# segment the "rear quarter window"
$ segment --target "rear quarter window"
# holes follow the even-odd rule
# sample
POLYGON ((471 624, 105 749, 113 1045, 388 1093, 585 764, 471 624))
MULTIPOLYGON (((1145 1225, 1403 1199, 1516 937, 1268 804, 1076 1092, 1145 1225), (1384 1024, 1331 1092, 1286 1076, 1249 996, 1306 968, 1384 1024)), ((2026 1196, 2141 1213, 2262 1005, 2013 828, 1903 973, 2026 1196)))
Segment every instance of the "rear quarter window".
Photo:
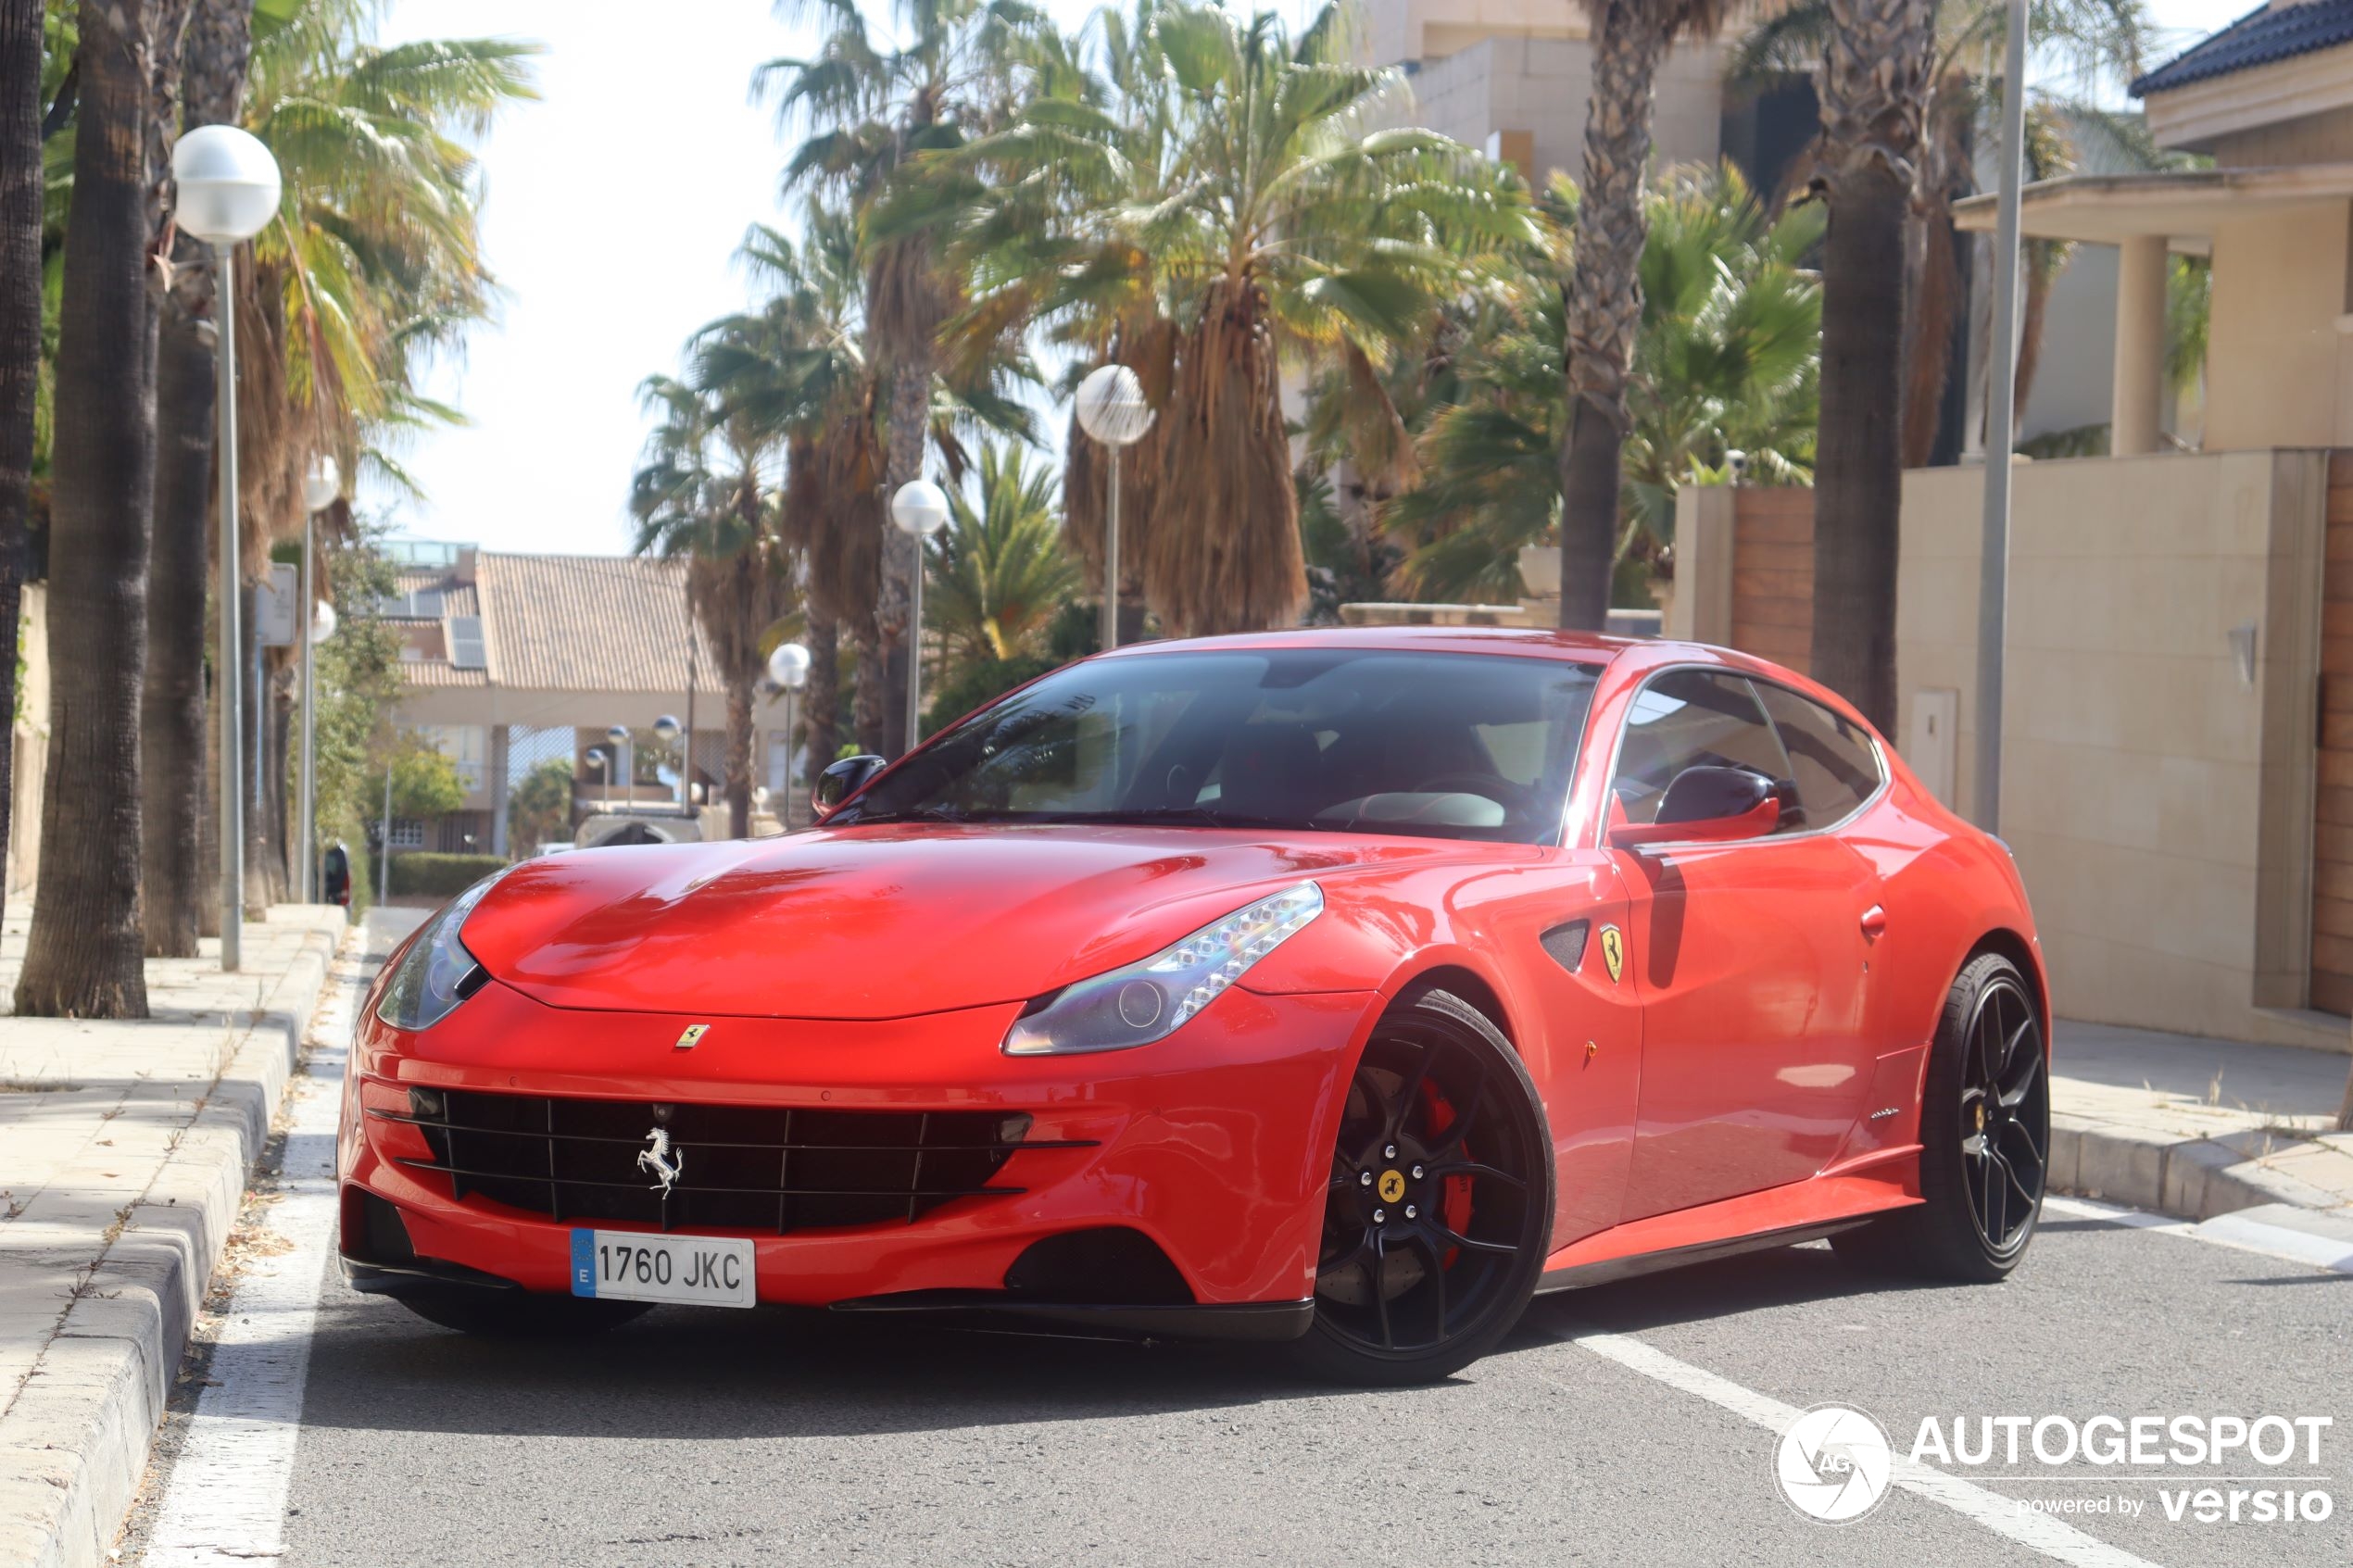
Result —
POLYGON ((1789 690, 1760 680, 1753 686, 1779 733, 1788 758, 1805 828, 1829 827, 1852 813, 1879 788, 1881 779, 1879 759, 1866 733, 1827 708, 1789 690))

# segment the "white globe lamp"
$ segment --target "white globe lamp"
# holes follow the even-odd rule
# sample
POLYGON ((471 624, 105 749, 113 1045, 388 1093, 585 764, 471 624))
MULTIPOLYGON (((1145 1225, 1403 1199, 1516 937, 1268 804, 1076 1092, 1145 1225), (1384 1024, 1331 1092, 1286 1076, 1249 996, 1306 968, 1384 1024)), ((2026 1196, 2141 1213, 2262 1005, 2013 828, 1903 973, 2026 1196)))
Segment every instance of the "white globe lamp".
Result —
POLYGON ((908 639, 908 684, 905 735, 909 751, 914 748, 920 731, 922 599, 925 571, 923 544, 947 523, 950 513, 948 497, 938 485, 919 478, 900 487, 891 498, 890 512, 895 525, 917 540, 918 557, 912 586, 908 639))
MULTIPOLYGON (((278 210, 283 185, 276 160, 257 138, 230 125, 199 127, 178 139, 172 155, 177 227, 215 248, 216 387, 235 388, 235 311, 220 305, 234 299, 233 247, 258 233, 278 210)), ((244 829, 243 680, 223 680, 214 712, 220 729, 218 789, 221 960, 224 972, 240 969, 244 892, 244 829)), ((220 533, 218 551, 218 670, 241 671, 241 600, 235 396, 216 396, 220 533)), ((310 886, 313 840, 306 839, 303 886, 310 886)))
POLYGON ((1117 604, 1119 579, 1119 470, 1122 449, 1142 438, 1154 419, 1138 376, 1125 365, 1112 364, 1098 368, 1082 380, 1076 394, 1076 416, 1084 433, 1105 446, 1109 454, 1108 502, 1106 514, 1101 644, 1107 650, 1118 646, 1117 604))

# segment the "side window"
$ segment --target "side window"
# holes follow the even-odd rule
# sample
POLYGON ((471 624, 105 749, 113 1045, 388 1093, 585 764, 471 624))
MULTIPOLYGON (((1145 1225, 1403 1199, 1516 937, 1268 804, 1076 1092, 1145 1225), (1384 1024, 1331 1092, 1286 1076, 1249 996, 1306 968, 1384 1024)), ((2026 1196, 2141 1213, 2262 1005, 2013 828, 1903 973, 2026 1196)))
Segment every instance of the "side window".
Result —
POLYGON ((1881 782, 1879 761, 1865 732, 1829 709, 1795 693, 1766 683, 1755 686, 1777 728, 1789 758, 1804 827, 1828 827, 1848 815, 1877 790, 1881 782))
POLYGON ((1631 823, 1651 823, 1668 784, 1686 768, 1702 765, 1744 767, 1777 781, 1788 776, 1788 765, 1774 732, 1745 679, 1702 670, 1677 670, 1655 678, 1637 694, 1629 712, 1611 787, 1617 806, 1631 823))

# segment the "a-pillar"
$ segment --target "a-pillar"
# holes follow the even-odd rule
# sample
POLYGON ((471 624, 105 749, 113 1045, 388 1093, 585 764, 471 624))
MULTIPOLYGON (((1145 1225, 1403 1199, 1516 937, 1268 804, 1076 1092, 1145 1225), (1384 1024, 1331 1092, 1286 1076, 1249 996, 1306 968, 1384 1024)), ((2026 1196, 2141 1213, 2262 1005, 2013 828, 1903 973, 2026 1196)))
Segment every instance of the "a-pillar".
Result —
POLYGON ((2143 236, 2120 243, 2109 453, 2119 457, 2156 453, 2159 448, 2165 361, 2169 253, 2165 236, 2143 236))

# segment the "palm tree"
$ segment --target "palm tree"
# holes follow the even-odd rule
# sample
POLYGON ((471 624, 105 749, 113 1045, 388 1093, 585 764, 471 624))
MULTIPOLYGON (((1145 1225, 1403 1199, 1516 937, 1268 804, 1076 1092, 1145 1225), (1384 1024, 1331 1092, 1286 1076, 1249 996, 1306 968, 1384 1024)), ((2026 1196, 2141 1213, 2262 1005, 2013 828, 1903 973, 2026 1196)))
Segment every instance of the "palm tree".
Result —
MULTIPOLYGON (((30 494, 42 345, 42 255, 44 189, 41 136, 44 0, 0 0, 0 715, 14 714, 21 591, 26 566, 30 494)), ((0 867, 6 863, 13 787, 13 746, 0 743, 0 867)))
POLYGON ((1677 35, 1713 36, 1729 7, 1726 0, 1584 0, 1595 34, 1577 234, 1567 313, 1568 426, 1560 454, 1560 483, 1564 498, 1561 619, 1562 626, 1600 631, 1606 622, 1626 415, 1626 383, 1643 309, 1637 272, 1644 249, 1644 185, 1651 151, 1655 75, 1677 35))
POLYGON ((157 5, 82 2, 78 14, 80 90, 74 148, 72 216, 67 232, 59 347, 56 366, 48 625, 54 709, 42 828, 44 844, 32 924, 16 996, 16 1012, 25 1016, 143 1017, 147 1013, 139 894, 141 857, 140 682, 145 653, 145 592, 154 455, 153 320, 146 294, 146 253, 151 235, 148 59, 157 46, 157 5))
MULTIPOLYGON (((813 130, 786 165, 786 183, 811 182, 850 194, 862 218, 888 193, 903 169, 921 154, 953 148, 1001 113, 1010 93, 1010 67, 1018 34, 1036 24, 1021 0, 893 0, 893 19, 907 41, 893 49, 875 45, 856 0, 805 0, 822 15, 828 30, 815 56, 769 62, 755 76, 756 90, 775 96, 782 124, 804 123, 813 130)), ((955 305, 953 282, 938 269, 930 232, 919 229, 886 236, 867 232, 862 248, 866 270, 865 320, 869 349, 887 378, 887 491, 921 477, 932 409, 937 331, 955 305)), ((885 526, 881 542, 882 574, 876 613, 884 657, 871 675, 862 661, 861 684, 879 679, 883 690, 903 690, 914 636, 908 621, 919 554, 912 536, 885 526)), ((900 704, 885 704, 885 750, 895 756, 912 744, 900 704)))
MULTIPOLYGON (((182 233, 174 235, 170 281, 157 307, 157 442, 147 606, 148 667, 142 697, 143 855, 143 930, 149 957, 194 957, 208 913, 217 920, 205 872, 207 741, 204 650, 213 478, 214 361, 206 329, 216 306, 211 248, 182 233)), ((178 100, 181 130, 236 121, 249 56, 250 0, 195 0, 182 40, 178 100)), ((158 93, 154 109, 167 115, 173 105, 158 93)))
MULTIPOLYGON (((1939 7, 1913 201, 1919 222, 1908 273, 1903 424, 1904 467, 1932 462, 1964 300, 1958 258, 1964 240, 1953 224, 1952 205, 1976 190, 1974 151, 1996 134, 2006 7, 1996 0, 1966 0, 1939 7)), ((2032 12, 2032 42, 2042 79, 2030 88, 2026 163, 2031 181, 2072 172, 2081 143, 2095 144, 2107 164, 2153 169, 2181 160, 2156 148, 2140 119, 2100 107, 2093 89, 2102 80, 2131 80, 2142 72, 2154 27, 2145 0, 2039 0, 2032 12)), ((1795 0, 1767 14, 1735 48, 1727 76, 1760 85, 1815 69, 1831 24, 1829 0, 1795 0)), ((2017 397, 2023 407, 2033 379, 2042 309, 2070 251, 2057 242, 2028 241, 2017 397)))
MULTIPOLYGON (((459 417, 416 392, 426 365, 491 311, 497 294, 479 250, 480 175, 470 144, 505 107, 534 98, 529 64, 538 46, 507 40, 419 41, 383 48, 369 41, 374 8, 359 0, 300 0, 290 18, 256 41, 246 123, 278 156, 286 189, 280 217, 255 240, 252 268, 239 270, 241 508, 249 523, 242 569, 248 583, 260 577, 275 544, 298 537, 305 517, 303 478, 318 452, 336 453, 346 472, 364 471, 413 491, 387 447, 409 428, 459 417)), ((249 812, 246 884, 250 904, 283 896, 288 861, 282 812, 249 812)), ((282 730, 283 709, 258 699, 245 705, 261 736, 282 730)), ((273 744, 266 774, 274 781, 284 771, 273 744)), ((273 674, 286 656, 265 660, 273 674)))
POLYGON ((1906 309, 1906 234, 1935 40, 1937 0, 1828 0, 1831 23, 1823 42, 1818 86, 1822 132, 1815 187, 1829 213, 1822 260, 1824 315, 1815 514, 1812 674, 1847 697, 1881 733, 1893 733, 1895 719, 1894 636, 1902 459, 1900 423, 1906 309))
MULTIPOLYGON (((953 256, 970 298, 949 330, 957 345, 987 344, 1034 321, 1088 364, 1114 358, 1136 369, 1160 417, 1123 463, 1123 521, 1149 606, 1172 633, 1193 634, 1281 624, 1296 617, 1307 595, 1279 379, 1284 364, 1363 366, 1362 381, 1470 282, 1469 257, 1532 232, 1517 181, 1432 132, 1371 129, 1399 82, 1393 73, 1345 64, 1330 8, 1294 41, 1270 14, 1240 22, 1216 7, 1174 0, 1139 0, 1134 23, 1102 13, 1107 72, 1040 71, 1041 90, 1000 132, 923 162, 936 187, 925 216, 955 225, 953 256)), ((1075 438, 1064 486, 1075 540, 1091 560, 1097 495, 1088 444, 1075 438)))
MULTIPOLYGON (((1753 483, 1804 483, 1811 477, 1820 293, 1803 263, 1821 236, 1819 209, 1798 207, 1771 218, 1734 168, 1673 169, 1644 196, 1647 237, 1638 270, 1642 307, 1626 387, 1626 459, 1603 572, 1607 578, 1671 545, 1675 491, 1685 484, 1726 482, 1730 452, 1743 452, 1753 483)), ((1541 204, 1546 240, 1496 272, 1506 282, 1500 294, 1477 301, 1452 330, 1419 423, 1420 482, 1386 507, 1385 524, 1410 551, 1397 571, 1397 586, 1416 597, 1495 601, 1521 597, 1516 550, 1548 538, 1559 515, 1556 457, 1569 411, 1561 365, 1565 333, 1557 262, 1574 225, 1574 192, 1558 177, 1541 204)))
POLYGON ((1058 611, 1077 595, 1078 569, 1063 548, 1053 493, 1053 474, 1044 464, 1032 465, 1015 446, 990 445, 980 452, 977 505, 962 488, 950 493, 951 521, 933 544, 937 558, 926 600, 929 624, 947 641, 952 655, 965 659, 1003 662, 1035 646, 1058 611))
POLYGON ((632 483, 631 509, 638 523, 637 550, 685 559, 687 600, 714 657, 726 696, 727 735, 724 783, 732 837, 748 837, 750 830, 753 701, 767 655, 766 633, 795 608, 790 576, 774 525, 774 509, 762 485, 761 466, 768 454, 754 422, 733 417, 707 391, 659 375, 641 385, 641 403, 658 420, 632 483))
POLYGON ((812 197, 804 205, 799 242, 769 226, 754 225, 738 253, 738 261, 771 295, 761 312, 771 322, 766 331, 708 345, 698 363, 710 389, 785 445, 786 478, 779 508, 779 537, 800 561, 808 599, 806 637, 812 662, 805 709, 811 783, 833 759, 837 746, 840 639, 846 630, 857 658, 855 727, 862 748, 880 752, 887 698, 877 620, 882 544, 881 480, 885 460, 880 418, 881 389, 862 346, 864 275, 859 264, 855 220, 847 208, 812 197))

